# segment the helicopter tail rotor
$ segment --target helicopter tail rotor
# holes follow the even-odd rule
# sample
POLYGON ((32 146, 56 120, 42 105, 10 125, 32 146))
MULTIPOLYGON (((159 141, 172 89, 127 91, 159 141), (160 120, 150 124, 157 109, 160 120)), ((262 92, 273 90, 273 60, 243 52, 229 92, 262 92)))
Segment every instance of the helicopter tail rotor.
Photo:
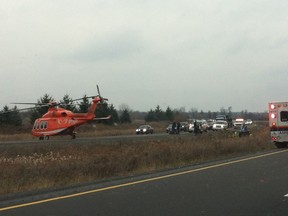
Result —
POLYGON ((101 101, 105 100, 108 101, 108 99, 107 98, 103 98, 100 93, 99 87, 100 86, 96 85, 98 94, 96 97, 98 96, 101 100, 101 101))

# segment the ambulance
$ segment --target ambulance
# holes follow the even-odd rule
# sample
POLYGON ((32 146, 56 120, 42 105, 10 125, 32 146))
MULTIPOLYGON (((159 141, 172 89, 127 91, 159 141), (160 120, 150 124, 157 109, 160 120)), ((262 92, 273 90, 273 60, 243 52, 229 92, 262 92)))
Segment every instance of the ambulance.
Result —
POLYGON ((271 137, 271 141, 275 143, 275 145, 279 148, 287 147, 288 141, 288 102, 272 102, 270 103, 269 104, 269 124, 271 137))

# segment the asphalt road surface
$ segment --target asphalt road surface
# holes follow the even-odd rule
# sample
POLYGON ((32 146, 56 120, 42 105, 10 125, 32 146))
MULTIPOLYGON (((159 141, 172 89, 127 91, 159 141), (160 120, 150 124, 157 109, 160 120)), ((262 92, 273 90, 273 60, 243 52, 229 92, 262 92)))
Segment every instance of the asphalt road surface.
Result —
POLYGON ((228 161, 223 161, 207 164, 168 171, 151 175, 119 180, 111 182, 98 184, 85 191, 72 193, 67 195, 60 195, 54 194, 54 197, 44 196, 36 200, 23 198, 22 200, 4 204, 0 202, 0 215, 30 216, 35 215, 48 216, 61 215, 78 216, 83 215, 104 216, 115 215, 119 216, 152 215, 191 215, 232 216, 237 215, 250 216, 288 216, 288 150, 283 149, 261 155, 257 155, 228 161))
MULTIPOLYGON (((155 140, 155 138, 164 139, 168 139, 172 136, 166 133, 156 133, 158 134, 138 135, 124 135, 114 136, 92 137, 80 137, 75 139, 71 139, 69 136, 65 136, 59 137, 61 136, 52 137, 48 140, 44 140, 34 139, 23 141, 24 140, 16 141, 0 141, 0 147, 7 148, 7 147, 16 146, 21 146, 25 145, 26 146, 46 144, 53 144, 62 145, 74 143, 79 144, 87 144, 91 143, 96 145, 99 144, 106 144, 104 145, 118 143, 122 141, 141 140, 155 140)), ((186 133, 182 133, 181 136, 188 136, 192 134, 186 133)))

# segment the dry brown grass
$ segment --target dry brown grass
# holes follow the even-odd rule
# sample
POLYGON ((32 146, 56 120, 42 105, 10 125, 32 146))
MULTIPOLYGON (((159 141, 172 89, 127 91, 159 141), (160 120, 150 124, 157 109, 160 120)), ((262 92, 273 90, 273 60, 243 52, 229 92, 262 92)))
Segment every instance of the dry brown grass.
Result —
MULTIPOLYGON (((253 136, 241 138, 233 136, 233 133, 229 131, 222 133, 213 132, 205 133, 199 136, 195 136, 191 134, 184 136, 170 135, 163 138, 144 140, 121 142, 110 145, 76 144, 54 145, 48 144, 6 148, 0 148, 0 194, 4 194, 65 186, 107 178, 125 176, 160 170, 170 168, 200 163, 207 161, 243 155, 249 153, 253 153, 273 148, 269 140, 269 132, 267 127, 263 126, 253 130, 253 136)), ((122 130, 126 132, 115 131, 110 128, 112 135, 123 133, 134 133, 134 128, 128 126, 122 130)), ((103 135, 103 133, 110 134, 105 126, 97 127, 97 133, 103 135)), ((89 133, 94 136, 96 132, 91 127, 89 133)))

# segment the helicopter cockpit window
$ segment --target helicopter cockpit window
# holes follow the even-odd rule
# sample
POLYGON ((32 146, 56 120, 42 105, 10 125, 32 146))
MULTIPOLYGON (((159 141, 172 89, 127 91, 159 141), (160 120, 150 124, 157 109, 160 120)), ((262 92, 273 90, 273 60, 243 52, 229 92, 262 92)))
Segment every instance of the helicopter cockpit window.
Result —
POLYGON ((33 129, 40 129, 40 121, 39 123, 38 121, 34 123, 33 129))

